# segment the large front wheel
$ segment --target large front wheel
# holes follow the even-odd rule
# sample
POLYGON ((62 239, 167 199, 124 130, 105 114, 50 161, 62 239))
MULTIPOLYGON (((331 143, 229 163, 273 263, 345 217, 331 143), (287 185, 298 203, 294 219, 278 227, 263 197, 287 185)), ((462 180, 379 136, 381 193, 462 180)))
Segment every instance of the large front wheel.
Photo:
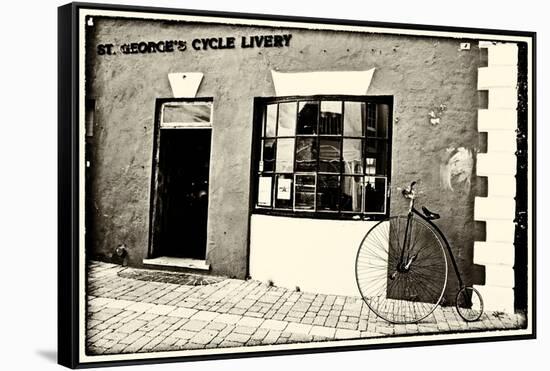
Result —
POLYGON ((429 224, 415 215, 409 216, 395 216, 378 223, 365 235, 359 247, 356 258, 356 280, 363 299, 370 309, 379 317, 392 323, 416 323, 430 315, 440 302, 445 290, 448 270, 447 259, 443 244, 439 236, 429 224))

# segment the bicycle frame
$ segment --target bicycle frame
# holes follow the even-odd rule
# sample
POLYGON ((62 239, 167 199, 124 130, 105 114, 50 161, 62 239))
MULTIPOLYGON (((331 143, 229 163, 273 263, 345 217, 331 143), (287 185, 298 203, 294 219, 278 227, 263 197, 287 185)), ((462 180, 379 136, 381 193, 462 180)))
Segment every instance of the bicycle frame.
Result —
POLYGON ((447 239, 443 233, 435 223, 434 223, 422 213, 420 212, 412 205, 408 214, 408 218, 407 223, 405 234, 407 239, 409 221, 413 214, 415 214, 429 224, 437 233, 444 243, 449 256, 459 284, 460 288, 464 288, 464 284, 456 260, 452 251, 451 246, 447 239))
POLYGON ((401 253, 400 266, 402 266, 404 261, 404 253, 408 246, 407 239, 409 240, 408 243, 410 243, 409 229, 411 217, 415 214, 423 220, 429 224, 436 232, 444 243, 449 257, 452 263, 453 268, 457 277, 460 288, 464 288, 465 287, 455 258, 452 252, 450 244, 446 237, 436 224, 422 213, 417 210, 414 205, 415 203, 415 198, 413 188, 416 183, 417 182, 413 182, 410 187, 410 191, 403 190, 404 196, 410 199, 409 208, 407 216, 407 222, 405 230, 405 236, 403 242, 403 247, 401 253))

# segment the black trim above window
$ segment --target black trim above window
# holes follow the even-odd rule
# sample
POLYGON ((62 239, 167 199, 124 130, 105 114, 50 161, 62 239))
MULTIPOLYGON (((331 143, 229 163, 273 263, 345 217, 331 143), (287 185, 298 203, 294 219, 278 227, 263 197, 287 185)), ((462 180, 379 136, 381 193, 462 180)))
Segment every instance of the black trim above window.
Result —
POLYGON ((382 96, 317 95, 310 96, 268 97, 254 98, 254 131, 251 174, 252 180, 253 213, 287 216, 332 219, 381 220, 389 215, 389 191, 390 185, 393 96, 382 96))

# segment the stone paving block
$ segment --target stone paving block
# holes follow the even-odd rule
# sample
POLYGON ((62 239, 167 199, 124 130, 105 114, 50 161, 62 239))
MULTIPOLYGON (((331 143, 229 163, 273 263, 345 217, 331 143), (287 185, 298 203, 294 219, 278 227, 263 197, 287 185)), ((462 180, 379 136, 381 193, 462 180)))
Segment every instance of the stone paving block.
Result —
POLYGON ((228 312, 229 314, 242 315, 246 312, 246 309, 244 308, 231 308, 228 312))
POLYGON ((228 324, 234 324, 238 322, 238 321, 243 317, 238 315, 232 314, 222 314, 217 317, 216 318, 216 322, 218 322, 228 324))
POLYGON ((257 329, 257 327, 239 326, 238 325, 234 328, 233 332, 236 333, 248 335, 252 335, 257 329))
POLYGON ((163 339, 162 337, 155 337, 141 348, 140 351, 143 352, 147 352, 152 351, 152 349, 156 347, 163 339))
POLYGON ((277 320, 265 320, 261 325, 260 327, 263 328, 270 330, 276 330, 280 331, 284 330, 287 326, 288 322, 277 320))
POLYGON ((248 335, 236 333, 232 332, 234 333, 230 333, 225 339, 227 341, 229 341, 241 344, 241 345, 245 343, 250 339, 250 335, 248 335))
POLYGON ((145 312, 147 313, 159 315, 163 315, 161 316, 167 315, 171 312, 177 309, 175 308, 177 307, 159 304, 152 307, 145 312))
POLYGON ((338 317, 334 316, 329 316, 326 320, 324 325, 328 327, 336 327, 336 326, 338 322, 338 317))
POLYGON ((210 323, 204 328, 211 330, 221 331, 222 330, 227 326, 227 324, 220 322, 215 321, 210 323))
POLYGON ((169 313, 170 318, 171 317, 188 318, 189 318, 193 316, 193 315, 197 313, 197 311, 198 310, 180 307, 169 313))
POLYGON ((336 330, 335 328, 320 326, 312 326, 311 331, 310 329, 309 335, 326 337, 330 338, 334 337, 336 330))
POLYGON ((223 330, 219 331, 219 336, 225 337, 226 336, 230 333, 235 329, 235 325, 227 325, 223 330))
POLYGON ((360 333, 360 337, 363 338, 380 337, 384 336, 385 335, 376 332, 368 331, 361 331, 360 333))
POLYGON ((238 347, 243 345, 243 343, 241 343, 229 340, 223 340, 219 345, 220 348, 229 347, 238 347))
POLYGON ((289 341, 290 342, 292 343, 297 342, 311 342, 313 339, 313 337, 309 335, 300 333, 294 333, 290 336, 289 341))
POLYGON ((125 300, 113 300, 111 301, 105 305, 105 307, 115 309, 124 309, 134 304, 136 302, 125 300))
POLYGON ((208 323, 209 322, 198 320, 190 320, 180 327, 180 329, 184 330, 195 331, 199 331, 205 327, 208 323))
POLYGON ((217 331, 211 330, 203 330, 195 334, 195 336, 190 339, 190 342, 193 343, 205 345, 209 343, 218 333, 217 331))
POLYGON ((334 337, 337 339, 346 339, 359 338, 361 335, 360 331, 356 330, 340 329, 336 329, 336 331, 334 337))
POLYGON ((322 316, 318 315, 320 316, 316 316, 313 321, 313 325, 323 326, 324 325, 327 318, 326 316, 322 316))
POLYGON ((171 336, 178 339, 184 339, 188 340, 190 339, 198 333, 194 331, 184 330, 177 330, 173 332, 171 336))
POLYGON ((139 339, 145 336, 146 333, 142 331, 136 331, 130 334, 126 337, 118 341, 118 343, 125 344, 129 345, 133 343, 139 339))
POLYGON ((124 349, 124 352, 134 353, 139 351, 141 348, 152 340, 153 339, 147 336, 142 336, 144 337, 141 337, 124 349))
POLYGON ((301 334, 308 334, 312 327, 312 325, 296 323, 288 323, 290 324, 286 327, 285 332, 301 334))
POLYGON ((355 330, 358 329, 358 324, 344 321, 340 321, 336 324, 336 328, 347 329, 355 330))
POLYGON ((144 321, 149 322, 157 318, 159 314, 149 313, 146 312, 137 317, 138 320, 140 320, 144 321))
POLYGON ((260 318, 246 317, 242 317, 236 324, 237 326, 241 326, 252 327, 256 328, 260 326, 264 320, 260 318))
POLYGON ((189 318, 192 320, 198 320, 210 322, 218 316, 219 316, 219 313, 207 311, 199 311, 189 318))
POLYGON ((135 303, 125 308, 127 310, 128 310, 140 313, 144 313, 148 310, 152 308, 154 305, 154 304, 138 302, 135 303))
POLYGON ((265 337, 269 332, 269 330, 264 328, 260 328, 256 330, 251 337, 251 339, 256 340, 263 340, 265 337))
POLYGON ((141 320, 133 319, 117 329, 119 330, 117 331, 129 334, 134 332, 145 326, 147 322, 141 320))

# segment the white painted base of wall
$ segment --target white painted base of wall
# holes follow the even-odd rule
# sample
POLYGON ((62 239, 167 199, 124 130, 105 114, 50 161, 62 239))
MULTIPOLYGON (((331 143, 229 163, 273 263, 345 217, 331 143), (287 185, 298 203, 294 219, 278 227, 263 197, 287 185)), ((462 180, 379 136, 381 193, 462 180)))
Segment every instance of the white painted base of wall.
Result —
POLYGON ((301 291, 328 294, 354 296, 360 296, 355 277, 355 261, 357 250, 364 236, 377 222, 365 221, 350 221, 297 218, 262 215, 252 215, 251 220, 250 253, 250 275, 254 279, 266 282, 271 281, 277 286, 292 289, 300 287, 301 291))

